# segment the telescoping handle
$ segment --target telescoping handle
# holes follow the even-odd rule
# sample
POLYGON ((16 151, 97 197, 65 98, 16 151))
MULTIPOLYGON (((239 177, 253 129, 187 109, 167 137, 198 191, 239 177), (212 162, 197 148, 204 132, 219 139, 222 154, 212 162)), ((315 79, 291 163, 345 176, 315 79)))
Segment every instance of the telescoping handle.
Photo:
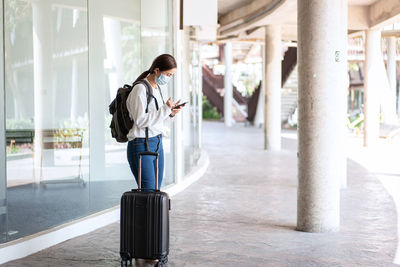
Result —
POLYGON ((156 173, 155 186, 155 190, 158 190, 158 184, 159 168, 158 164, 159 158, 159 153, 154 152, 150 152, 146 151, 148 152, 140 152, 139 155, 139 160, 138 177, 138 189, 141 189, 141 183, 142 169, 141 164, 142 160, 142 156, 155 156, 156 158, 156 173))

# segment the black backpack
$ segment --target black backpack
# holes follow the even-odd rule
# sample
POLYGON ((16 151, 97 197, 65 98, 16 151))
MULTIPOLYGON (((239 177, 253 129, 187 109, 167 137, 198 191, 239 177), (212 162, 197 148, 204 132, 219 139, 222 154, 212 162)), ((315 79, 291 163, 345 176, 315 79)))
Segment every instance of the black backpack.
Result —
MULTIPOLYGON (((157 111, 159 107, 155 98, 152 94, 151 86, 147 81, 143 80, 139 80, 131 85, 125 84, 123 87, 118 89, 116 97, 109 106, 109 113, 113 116, 110 124, 111 132, 112 137, 116 139, 117 142, 123 143, 128 141, 127 135, 133 126, 134 122, 130 117, 126 102, 128 97, 134 86, 140 83, 144 84, 146 87, 147 99, 146 114, 148 111, 148 107, 152 97, 156 102, 157 111)), ((148 128, 146 128, 146 140, 148 137, 148 128)))

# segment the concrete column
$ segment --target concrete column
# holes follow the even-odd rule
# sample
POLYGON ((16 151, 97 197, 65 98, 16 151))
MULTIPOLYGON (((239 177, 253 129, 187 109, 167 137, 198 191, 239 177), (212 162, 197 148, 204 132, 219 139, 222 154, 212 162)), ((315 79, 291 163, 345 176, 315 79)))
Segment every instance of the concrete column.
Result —
MULTIPOLYGON (((192 142, 191 128, 192 114, 191 112, 183 112, 180 114, 182 117, 182 123, 183 139, 181 139, 183 146, 184 153, 183 154, 183 160, 191 156, 190 149, 192 142)), ((183 53, 185 54, 183 64, 184 68, 187 70, 184 74, 186 77, 186 83, 184 83, 184 88, 190 88, 192 85, 191 76, 190 71, 191 73, 191 60, 189 40, 189 31, 185 29, 185 38, 186 40, 184 44, 183 53)), ((186 99, 192 104, 191 97, 189 90, 182 90, 182 99, 186 99)), ((185 165, 184 168, 185 170, 185 165)))
POLYGON ((224 83, 225 88, 224 91, 225 91, 224 98, 224 117, 225 125, 229 127, 232 126, 232 100, 233 96, 232 81, 232 44, 229 42, 227 42, 224 47, 225 68, 224 83))
POLYGON ((298 194, 297 217, 297 230, 311 232, 325 232, 338 231, 340 226, 340 183, 342 178, 338 176, 337 170, 341 163, 343 155, 339 148, 344 146, 342 138, 337 136, 337 131, 342 129, 342 104, 336 105, 342 101, 343 93, 343 84, 335 81, 341 76, 340 61, 341 42, 343 38, 339 38, 341 11, 341 1, 321 0, 298 0, 298 59, 299 89, 298 110, 299 114, 298 131, 298 194))
POLYGON ((338 57, 339 61, 341 76, 343 81, 342 86, 340 90, 341 95, 340 100, 338 111, 342 120, 342 123, 338 132, 338 137, 344 145, 338 148, 341 154, 338 170, 338 177, 341 177, 341 188, 346 188, 347 186, 347 130, 347 109, 348 111, 347 103, 349 88, 348 64, 347 57, 348 31, 348 0, 341 0, 341 13, 340 15, 341 29, 338 36, 341 45, 340 48, 338 57))
POLYGON ((365 72, 364 85, 364 146, 368 146, 376 143, 378 139, 379 135, 380 99, 379 89, 380 89, 379 79, 376 74, 376 67, 379 63, 379 59, 381 51, 381 32, 377 30, 367 30, 365 33, 366 38, 365 43, 365 67, 364 74, 365 72))
MULTIPOLYGON (((396 59, 397 54, 396 51, 397 41, 396 37, 388 37, 387 40, 387 72, 390 89, 389 98, 389 104, 394 106, 392 107, 395 108, 396 104, 397 84, 397 80, 396 59)), ((397 114, 399 118, 400 116, 400 96, 398 101, 397 114)), ((396 116, 393 117, 394 123, 397 119, 396 116)))
MULTIPOLYGON (((178 70, 174 76, 174 94, 173 98, 177 100, 182 99, 182 94, 183 88, 186 88, 184 81, 184 78, 186 78, 186 71, 187 69, 183 67, 184 54, 182 50, 183 50, 185 42, 184 35, 184 31, 179 30, 179 16, 178 16, 180 7, 178 1, 174 1, 174 10, 177 12, 173 12, 174 16, 174 40, 176 40, 174 43, 174 55, 176 59, 177 65, 178 70)), ((183 113, 177 115, 173 124, 174 130, 174 171, 175 183, 179 183, 183 180, 184 172, 184 156, 183 143, 182 141, 184 137, 183 130, 183 113)))
POLYGON ((395 93, 397 88, 396 86, 397 84, 396 69, 396 37, 390 37, 388 38, 387 39, 387 73, 390 87, 395 93))
POLYGON ((52 81, 52 40, 51 23, 48 19, 51 15, 51 3, 47 0, 41 1, 32 1, 32 8, 33 34, 33 53, 34 85, 34 113, 35 123, 34 166, 34 182, 39 183, 42 176, 42 171, 43 165, 51 164, 53 157, 53 150, 49 150, 45 155, 43 149, 43 142, 42 129, 53 129, 54 112, 53 105, 49 104, 53 102, 52 81))
POLYGON ((264 149, 268 150, 279 151, 281 148, 281 63, 282 58, 281 35, 281 25, 269 25, 265 27, 265 94, 264 137, 265 135, 264 149))
POLYGON ((90 27, 89 36, 89 117, 89 148, 90 154, 89 163, 90 181, 106 179, 105 140, 104 128, 105 122, 105 114, 107 111, 104 107, 108 107, 108 99, 106 99, 106 93, 108 93, 105 85, 104 60, 106 52, 104 41, 104 25, 103 14, 93 5, 95 5, 93 1, 89 1, 89 9, 94 11, 89 13, 89 23, 90 27))
MULTIPOLYGON (((176 142, 182 142, 182 158, 179 160, 183 161, 180 163, 182 167, 182 179, 185 175, 186 170, 185 159, 191 158, 191 152, 190 147, 192 142, 191 127, 191 112, 182 112, 178 115, 182 117, 181 139, 176 142)), ((186 26, 183 31, 182 58, 182 69, 185 70, 182 74, 183 78, 183 88, 191 88, 191 68, 190 41, 190 34, 189 30, 186 26)), ((190 102, 190 94, 189 90, 181 90, 181 99, 185 99, 190 102)), ((190 109, 190 105, 186 106, 190 109)))
POLYGON ((263 61, 262 68, 262 77, 260 91, 258 100, 257 104, 257 108, 254 120, 254 126, 259 127, 263 126, 264 124, 264 116, 265 110, 264 112, 265 104, 265 55, 265 50, 264 46, 261 45, 262 63, 263 61))
POLYGON ((104 18, 104 36, 107 59, 106 59, 108 63, 112 66, 113 71, 108 74, 109 88, 115 88, 113 94, 117 92, 117 89, 120 85, 131 81, 124 81, 123 73, 124 74, 122 58, 121 37, 121 22, 112 18, 104 18))
MULTIPOLYGON (((389 44, 388 51, 388 72, 385 67, 383 56, 380 45, 379 48, 379 52, 377 52, 378 61, 376 62, 379 64, 374 65, 375 70, 374 71, 374 78, 379 79, 379 89, 381 96, 381 100, 382 122, 389 124, 397 124, 398 120, 396 112, 396 89, 390 83, 388 76, 389 66, 391 69, 395 68, 395 64, 392 63, 391 60, 395 60, 395 55, 395 51, 391 51, 395 49, 395 43, 389 44), (394 55, 390 55, 389 56, 390 52, 394 55), (389 57, 392 57, 390 61, 389 58, 389 57), (389 46, 393 45, 393 47, 389 46)), ((394 76, 396 75, 394 72, 394 76)))
POLYGON ((197 102, 198 108, 197 106, 198 114, 198 119, 199 123, 198 132, 198 140, 199 148, 202 148, 202 112, 203 114, 202 105, 203 94, 202 90, 203 86, 203 81, 202 76, 203 78, 202 69, 202 55, 201 50, 202 52, 201 45, 200 43, 199 50, 199 65, 198 69, 199 73, 198 77, 199 77, 198 97, 198 104, 197 102))
POLYGON ((78 111, 79 100, 78 83, 78 66, 77 57, 73 55, 72 62, 72 69, 71 74, 72 72, 71 87, 71 106, 70 117, 71 121, 75 121, 77 117, 78 111))

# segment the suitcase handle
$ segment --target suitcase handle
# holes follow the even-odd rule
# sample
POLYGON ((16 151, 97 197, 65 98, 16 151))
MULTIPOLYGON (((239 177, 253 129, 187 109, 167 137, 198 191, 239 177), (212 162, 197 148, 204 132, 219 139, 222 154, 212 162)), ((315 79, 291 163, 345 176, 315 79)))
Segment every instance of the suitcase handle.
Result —
MULTIPOLYGON (((159 157, 159 153, 146 151, 147 152, 141 152, 137 155, 139 155, 139 159, 138 178, 138 189, 141 190, 142 190, 141 185, 141 162, 142 156, 147 156, 145 155, 151 156, 155 156, 156 158, 156 173, 155 186, 155 190, 158 191, 158 184, 159 168, 158 163, 159 157)), ((152 190, 150 189, 142 189, 145 190, 152 190)))
POLYGON ((134 189, 130 190, 133 192, 134 191, 158 191, 160 190, 156 190, 151 188, 141 188, 139 189, 134 189))

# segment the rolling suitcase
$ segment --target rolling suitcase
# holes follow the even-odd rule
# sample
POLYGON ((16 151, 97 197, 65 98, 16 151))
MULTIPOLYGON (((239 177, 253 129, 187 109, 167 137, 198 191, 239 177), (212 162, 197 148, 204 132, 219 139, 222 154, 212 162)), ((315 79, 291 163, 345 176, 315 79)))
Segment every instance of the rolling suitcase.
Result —
POLYGON ((155 266, 161 266, 168 262, 169 246, 169 220, 170 200, 167 193, 158 190, 158 153, 152 152, 139 152, 138 185, 138 189, 133 189, 123 194, 121 200, 120 235, 121 233, 120 244, 121 267, 127 266, 135 258, 160 260, 155 266), (148 155, 156 157, 156 181, 155 189, 141 189, 141 161, 142 157, 148 155))

